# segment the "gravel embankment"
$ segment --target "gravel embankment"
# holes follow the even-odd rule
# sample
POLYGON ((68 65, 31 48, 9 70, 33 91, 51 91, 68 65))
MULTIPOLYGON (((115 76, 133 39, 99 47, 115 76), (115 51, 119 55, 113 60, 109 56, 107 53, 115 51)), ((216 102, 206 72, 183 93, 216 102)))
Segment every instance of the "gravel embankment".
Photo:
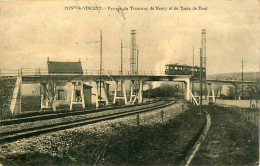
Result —
MULTIPOLYGON (((42 162, 46 165, 56 163, 58 160, 61 165, 63 163, 59 160, 62 158, 62 161, 70 160, 69 161, 77 160, 72 158, 68 154, 72 151, 80 147, 84 147, 84 144, 91 144, 91 146, 95 146, 100 147, 99 145, 103 143, 108 136, 112 136, 118 134, 114 129, 125 125, 130 126, 136 126, 136 115, 127 117, 108 121, 107 121, 66 130, 45 134, 33 137, 26 139, 19 140, 11 143, 7 143, 0 146, 0 151, 1 155, 7 158, 11 162, 16 162, 14 163, 24 160, 26 161, 23 163, 19 163, 19 165, 36 165, 42 162), (39 158, 34 162, 33 158, 39 158), (53 160, 49 160, 50 157, 53 160), (48 161, 44 160, 48 159, 48 161)), ((161 113, 161 109, 151 112, 140 114, 140 125, 147 126, 162 122, 161 113)), ((182 106, 181 108, 182 103, 178 103, 163 109, 164 113, 163 123, 165 123, 176 116, 182 112, 182 106)), ((183 110, 187 110, 187 106, 184 106, 183 110)), ((93 154, 89 156, 98 155, 93 152, 93 154)), ((0 157, 0 161, 5 159, 1 158, 0 157)), ((78 153, 79 149, 74 153, 78 153)), ((57 119, 54 120, 57 122, 57 119)))

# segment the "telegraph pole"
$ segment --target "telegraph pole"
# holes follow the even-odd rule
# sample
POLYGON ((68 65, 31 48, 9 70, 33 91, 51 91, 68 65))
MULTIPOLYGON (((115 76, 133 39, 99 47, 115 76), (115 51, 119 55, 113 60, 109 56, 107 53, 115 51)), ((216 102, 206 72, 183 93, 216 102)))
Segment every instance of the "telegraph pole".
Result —
MULTIPOLYGON (((121 76, 123 73, 123 43, 121 38, 121 64, 120 68, 121 66, 120 71, 121 76)), ((121 94, 123 97, 123 83, 121 80, 121 94)))
POLYGON ((102 96, 101 87, 101 82, 102 68, 102 31, 100 31, 100 105, 101 103, 101 94, 102 96))
MULTIPOLYGON (((193 48, 193 64, 192 75, 194 78, 194 45, 193 48)), ((192 94, 194 94, 194 81, 192 81, 192 94)))
POLYGON ((205 68, 205 96, 207 99, 207 90, 206 75, 206 63, 207 59, 206 52, 206 29, 202 29, 201 36, 201 49, 202 63, 202 67, 205 68))
MULTIPOLYGON (((241 79, 242 77, 242 82, 244 82, 243 73, 243 64, 244 62, 242 57, 242 71, 241 75, 242 73, 241 79)), ((244 98, 243 85, 243 83, 241 88, 242 92, 242 100, 244 98)))
POLYGON ((203 91, 202 86, 203 88, 202 79, 203 79, 202 74, 203 74, 202 69, 202 50, 200 47, 200 113, 202 113, 202 98, 203 94, 202 93, 203 91))
POLYGON ((130 73, 131 75, 135 75, 136 73, 136 52, 137 54, 136 47, 136 30, 132 30, 131 33, 131 49, 130 64, 130 73))
POLYGON ((137 56, 136 69, 136 74, 138 74, 138 62, 139 58, 138 60, 139 56, 139 52, 138 45, 137 46, 137 56))
POLYGON ((192 74, 194 77, 194 45, 193 48, 193 69, 192 74))
POLYGON ((123 74, 123 43, 121 38, 121 63, 120 70, 120 74, 123 74))

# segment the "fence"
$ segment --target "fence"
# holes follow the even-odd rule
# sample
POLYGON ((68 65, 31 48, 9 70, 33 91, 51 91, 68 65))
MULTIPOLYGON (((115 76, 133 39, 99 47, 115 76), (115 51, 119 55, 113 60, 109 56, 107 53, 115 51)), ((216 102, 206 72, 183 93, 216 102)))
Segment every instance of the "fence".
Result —
POLYGON ((100 70, 91 70, 83 69, 83 73, 70 73, 72 72, 67 73, 61 72, 53 73, 49 73, 46 69, 34 68, 22 68, 19 70, 14 70, 0 69, 0 76, 13 76, 15 77, 19 75, 26 76, 35 76, 58 75, 82 75, 80 74, 87 75, 139 75, 160 76, 164 76, 165 74, 164 72, 156 71, 139 71, 135 73, 131 73, 130 70, 118 71, 120 70, 102 70, 100 73, 100 70))
POLYGON ((234 111, 235 111, 240 114, 241 118, 246 120, 254 125, 258 126, 259 128, 259 113, 260 109, 258 107, 258 109, 242 108, 236 107, 232 107, 234 111))

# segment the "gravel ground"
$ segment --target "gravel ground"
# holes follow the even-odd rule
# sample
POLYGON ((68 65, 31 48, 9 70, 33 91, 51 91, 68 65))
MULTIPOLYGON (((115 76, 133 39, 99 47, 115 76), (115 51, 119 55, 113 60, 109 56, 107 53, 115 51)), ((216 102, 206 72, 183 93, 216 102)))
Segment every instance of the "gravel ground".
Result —
MULTIPOLYGON (((86 135, 89 133, 96 135, 99 138, 103 138, 108 134, 112 135, 116 133, 113 126, 119 126, 123 124, 130 125, 136 125, 136 115, 127 117, 108 121, 107 121, 75 128, 41 135, 33 137, 27 139, 23 139, 10 143, 2 144, 0 147, 0 152, 2 156, 8 156, 9 159, 11 155, 14 156, 23 154, 38 153, 42 155, 50 155, 50 156, 62 158, 64 154, 72 148, 76 146, 80 146, 82 140, 75 141, 77 140, 76 135, 82 134, 86 135)), ((187 109, 186 103, 182 109, 183 102, 178 102, 178 103, 165 108, 156 110, 152 112, 144 113, 140 114, 140 125, 150 125, 156 123, 162 123, 161 113, 162 109, 164 112, 164 123, 173 118, 179 114, 183 111, 187 109)), ((66 118, 71 118, 70 116, 66 118)), ((57 122, 57 119, 54 120, 57 122)))

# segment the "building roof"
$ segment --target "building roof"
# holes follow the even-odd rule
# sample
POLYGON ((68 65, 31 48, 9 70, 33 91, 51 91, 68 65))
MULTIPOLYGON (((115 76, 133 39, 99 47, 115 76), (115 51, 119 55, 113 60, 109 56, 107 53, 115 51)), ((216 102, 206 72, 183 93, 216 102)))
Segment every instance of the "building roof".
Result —
POLYGON ((62 62, 48 61, 47 64, 48 66, 48 70, 49 74, 83 74, 83 72, 80 60, 79 62, 62 62))

